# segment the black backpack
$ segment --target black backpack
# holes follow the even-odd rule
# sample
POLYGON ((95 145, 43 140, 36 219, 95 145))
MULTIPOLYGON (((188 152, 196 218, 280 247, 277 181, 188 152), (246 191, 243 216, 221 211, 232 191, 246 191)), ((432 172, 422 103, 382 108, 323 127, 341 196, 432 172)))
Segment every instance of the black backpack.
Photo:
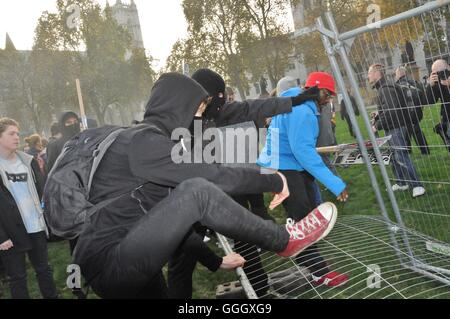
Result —
POLYGON ((73 239, 79 236, 83 230, 85 224, 94 213, 116 200, 119 196, 103 201, 94 206, 89 200, 89 195, 93 178, 98 167, 106 152, 119 135, 125 129, 117 126, 104 126, 104 127, 87 130, 79 134, 65 144, 62 152, 56 161, 54 166, 48 176, 44 191, 44 213, 51 233, 59 237, 66 239, 73 239))

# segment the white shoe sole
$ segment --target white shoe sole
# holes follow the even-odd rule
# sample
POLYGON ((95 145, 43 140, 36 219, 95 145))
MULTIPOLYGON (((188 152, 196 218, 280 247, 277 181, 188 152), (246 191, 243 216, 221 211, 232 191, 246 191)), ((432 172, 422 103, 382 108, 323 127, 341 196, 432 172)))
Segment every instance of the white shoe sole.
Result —
POLYGON ((322 204, 318 207, 317 208, 324 217, 328 220, 329 220, 329 223, 325 232, 315 241, 306 246, 301 250, 297 252, 293 255, 288 257, 289 258, 294 258, 311 246, 316 244, 320 241, 327 237, 333 228, 337 220, 337 216, 338 214, 337 207, 332 203, 328 202, 323 204, 322 204))
POLYGON ((328 236, 331 231, 334 227, 337 220, 338 211, 336 206, 332 203, 331 202, 327 202, 327 203, 322 204, 317 208, 324 217, 329 220, 329 224, 327 228, 327 229, 317 241, 317 242, 323 239, 328 236))

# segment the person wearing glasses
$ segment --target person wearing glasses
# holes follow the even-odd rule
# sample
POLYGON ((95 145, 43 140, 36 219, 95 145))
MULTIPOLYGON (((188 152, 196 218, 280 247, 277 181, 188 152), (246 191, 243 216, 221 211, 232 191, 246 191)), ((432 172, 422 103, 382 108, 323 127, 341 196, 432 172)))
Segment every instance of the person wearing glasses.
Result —
MULTIPOLYGON (((318 101, 309 100, 303 103, 301 107, 294 107, 291 113, 278 115, 273 117, 269 128, 265 146, 257 162, 261 167, 278 170, 286 177, 290 187, 290 197, 286 199, 283 205, 291 222, 303 219, 316 205, 314 184, 316 179, 337 196, 338 201, 345 201, 349 198, 346 189, 346 184, 327 167, 322 158, 316 151, 316 146, 319 133, 319 122, 321 109, 328 104, 335 94, 335 83, 333 78, 330 74, 322 72, 315 72, 310 74, 306 82, 305 89, 316 87, 320 90, 320 97, 318 101), (278 147, 271 148, 278 143, 278 147)), ((326 262, 314 244, 300 254, 295 260, 297 264, 308 268, 312 275, 312 283, 316 285, 323 285, 329 287, 336 287, 345 284, 348 280, 348 275, 329 270, 326 262)), ((296 96, 302 91, 294 82, 290 87, 277 93, 284 97, 296 96)))

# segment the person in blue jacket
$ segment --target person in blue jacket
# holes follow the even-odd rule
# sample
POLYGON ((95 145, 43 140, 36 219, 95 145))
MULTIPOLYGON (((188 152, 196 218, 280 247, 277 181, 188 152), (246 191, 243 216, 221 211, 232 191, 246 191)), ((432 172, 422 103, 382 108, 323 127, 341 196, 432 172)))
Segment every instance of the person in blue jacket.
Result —
MULTIPOLYGON (((315 202, 314 183, 316 179, 335 195, 339 201, 345 201, 349 198, 346 189, 346 184, 327 167, 316 150, 317 139, 319 135, 319 120, 321 107, 328 104, 335 94, 335 83, 332 76, 323 72, 314 72, 308 77, 305 88, 309 88, 317 86, 320 90, 320 102, 310 101, 303 103, 302 107, 294 107, 291 113, 283 114, 273 117, 269 129, 265 146, 257 162, 261 167, 280 171, 286 176, 291 190, 291 195, 283 204, 289 218, 295 221, 301 220, 316 207, 315 202)), ((312 275, 312 283, 333 287, 342 285, 348 281, 348 276, 337 272, 331 272, 314 244, 296 258, 297 265, 308 267, 312 275)), ((298 87, 293 85, 288 89, 278 92, 279 96, 288 97, 298 95, 302 90, 298 87)))

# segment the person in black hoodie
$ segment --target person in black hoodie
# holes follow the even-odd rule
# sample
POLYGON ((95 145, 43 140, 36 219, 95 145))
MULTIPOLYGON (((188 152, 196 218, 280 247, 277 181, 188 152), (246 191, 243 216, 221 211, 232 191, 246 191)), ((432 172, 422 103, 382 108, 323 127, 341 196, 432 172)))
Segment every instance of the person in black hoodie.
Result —
POLYGON ((318 223, 308 223, 301 226, 308 228, 308 233, 303 232, 299 224, 283 226, 262 219, 252 214, 233 201, 227 194, 270 192, 276 193, 271 205, 272 209, 277 206, 287 197, 289 192, 284 176, 280 174, 264 175, 255 169, 231 168, 207 164, 174 163, 172 153, 177 144, 171 138, 173 131, 178 128, 189 129, 195 115, 201 116, 207 104, 208 93, 196 82, 180 74, 171 73, 162 75, 154 85, 142 124, 128 129, 121 133, 105 155, 94 177, 89 200, 94 204, 109 198, 118 198, 115 202, 100 210, 90 218, 88 226, 80 236, 74 254, 74 262, 80 266, 83 275, 95 292, 102 298, 165 298, 167 294, 161 269, 186 240, 195 235, 191 227, 198 222, 229 237, 249 242, 285 257, 295 255, 307 245, 316 242, 326 235, 334 225, 336 214, 335 206, 329 204, 312 213, 317 219, 318 223), (119 197, 127 189, 131 191, 119 197))
MULTIPOLYGON (((203 131, 209 128, 226 126, 251 121, 255 123, 256 128, 265 127, 266 119, 278 114, 292 112, 292 106, 300 104, 304 101, 318 98, 318 88, 313 88, 294 98, 277 98, 250 100, 241 102, 229 99, 225 81, 222 76, 210 69, 199 69, 191 77, 204 88, 212 98, 201 119, 196 119, 202 126, 203 131)), ((192 276, 196 266, 197 260, 212 271, 217 270, 219 257, 212 252, 202 241, 206 228, 196 227, 199 231, 199 235, 196 241, 193 240, 188 248, 192 249, 194 253, 187 250, 177 252, 171 259, 168 266, 168 278, 169 294, 171 298, 182 299, 192 298, 192 276), (198 260, 199 252, 201 252, 202 259, 198 260)), ((250 274, 249 279, 259 297, 266 295, 268 277, 263 269, 257 247, 251 246, 244 242, 239 242, 236 246, 236 251, 242 254, 248 261, 243 270, 250 274)), ((267 220, 274 220, 267 212, 264 202, 263 194, 246 194, 239 196, 232 196, 235 201, 258 216, 267 220)), ((194 122, 189 129, 194 136, 194 122)))
POLYGON ((47 148, 47 167, 49 173, 54 165, 58 157, 62 151, 65 143, 71 139, 81 131, 80 120, 77 114, 71 111, 69 111, 61 114, 59 121, 60 131, 62 135, 61 138, 52 140, 49 144, 47 148))

